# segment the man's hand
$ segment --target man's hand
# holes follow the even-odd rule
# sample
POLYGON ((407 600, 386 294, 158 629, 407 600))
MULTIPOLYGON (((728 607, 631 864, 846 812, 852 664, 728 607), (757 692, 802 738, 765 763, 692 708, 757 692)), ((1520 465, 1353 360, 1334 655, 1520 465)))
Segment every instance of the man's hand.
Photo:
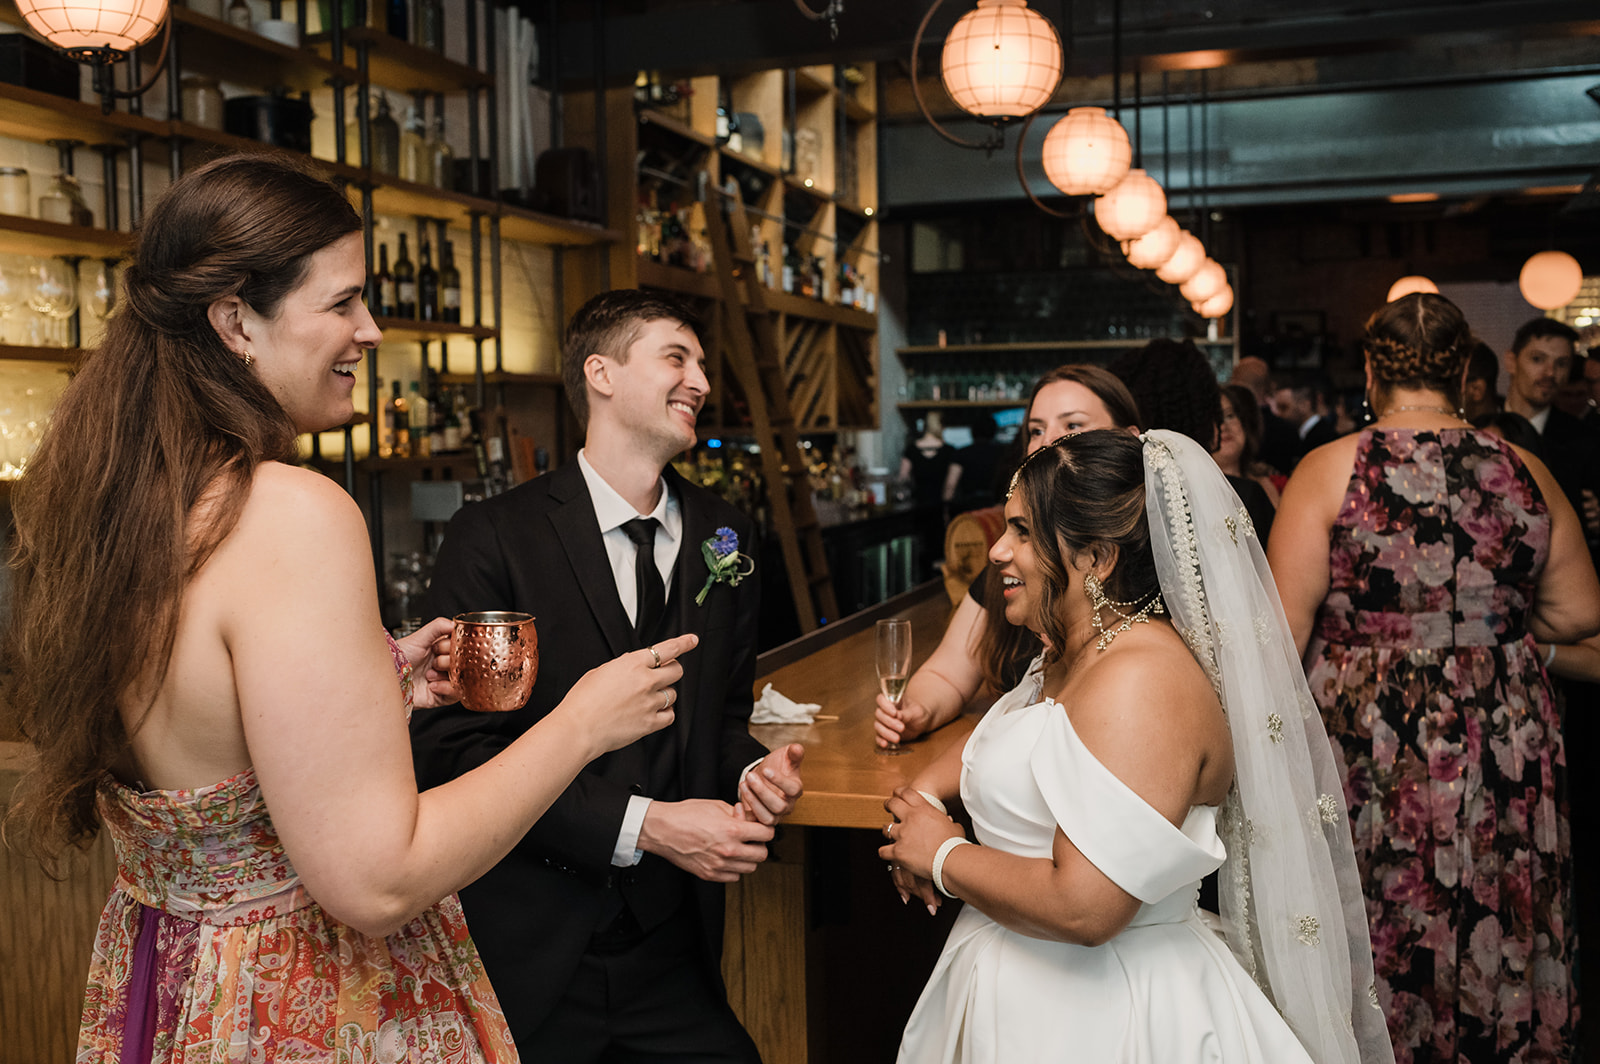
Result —
POLYGON ((748 818, 742 805, 732 805, 713 799, 690 799, 680 802, 653 801, 646 812, 639 838, 639 848, 664 858, 701 879, 712 882, 730 883, 753 871, 767 856, 766 843, 774 837, 773 828, 748 818))
POLYGON ((739 800, 748 817, 766 825, 773 825, 780 818, 790 813, 803 790, 799 767, 804 755, 804 746, 798 743, 792 743, 770 753, 758 764, 745 774, 739 785, 739 800))

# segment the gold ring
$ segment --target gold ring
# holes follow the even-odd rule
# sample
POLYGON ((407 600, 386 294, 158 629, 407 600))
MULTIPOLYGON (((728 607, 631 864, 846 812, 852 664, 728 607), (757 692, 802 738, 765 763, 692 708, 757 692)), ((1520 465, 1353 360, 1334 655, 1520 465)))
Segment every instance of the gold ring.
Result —
POLYGON ((647 647, 653 658, 653 664, 650 668, 658 668, 661 664, 661 660, 654 646, 647 647))

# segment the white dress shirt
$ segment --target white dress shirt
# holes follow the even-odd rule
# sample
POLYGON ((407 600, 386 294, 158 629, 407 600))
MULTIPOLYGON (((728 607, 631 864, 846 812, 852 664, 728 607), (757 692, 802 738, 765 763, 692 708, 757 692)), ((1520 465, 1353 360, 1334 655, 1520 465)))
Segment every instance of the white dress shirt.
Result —
MULTIPOLYGON (((660 480, 657 506, 649 514, 640 514, 608 484, 587 460, 584 450, 580 449, 577 460, 587 485, 619 598, 630 622, 637 617, 636 564, 637 549, 622 527, 626 522, 642 517, 655 518, 659 524, 654 549, 657 571, 663 575, 664 593, 671 587, 671 577, 679 552, 683 535, 683 521, 680 503, 668 488, 664 479, 660 480)), ((651 798, 633 794, 629 800, 612 858, 613 866, 626 867, 636 865, 642 856, 638 840, 651 798)))
POLYGON ((1547 407, 1532 415, 1527 419, 1533 426, 1538 434, 1542 437, 1549 421, 1552 407, 1547 407))

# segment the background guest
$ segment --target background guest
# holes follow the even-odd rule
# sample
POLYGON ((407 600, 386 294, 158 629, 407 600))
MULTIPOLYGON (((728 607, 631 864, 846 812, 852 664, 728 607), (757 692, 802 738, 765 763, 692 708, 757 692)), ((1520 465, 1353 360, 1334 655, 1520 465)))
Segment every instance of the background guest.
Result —
POLYGON ((1230 479, 1247 478, 1260 485, 1275 509, 1279 499, 1279 490, 1273 478, 1277 472, 1258 459, 1261 428, 1259 407, 1254 404, 1252 393, 1239 385, 1227 384, 1222 387, 1222 404, 1223 414, 1218 446, 1213 456, 1219 466, 1230 479))
POLYGON ((1572 643, 1600 631, 1600 591, 1576 515, 1543 462, 1456 417, 1472 337, 1457 307, 1439 295, 1418 293, 1390 302, 1369 319, 1363 341, 1374 425, 1309 454, 1287 484, 1268 557, 1329 734, 1343 751, 1345 792, 1368 901, 1381 1001, 1400 1059, 1418 1061, 1570 1059, 1575 1049, 1570 851, 1554 771, 1564 758, 1560 725, 1535 641, 1572 643))
POLYGON ((1501 360, 1489 345, 1475 340, 1467 365, 1463 387, 1462 415, 1470 422, 1477 424, 1479 418, 1499 412, 1502 406, 1502 400, 1498 392, 1498 382, 1501 366, 1501 360))

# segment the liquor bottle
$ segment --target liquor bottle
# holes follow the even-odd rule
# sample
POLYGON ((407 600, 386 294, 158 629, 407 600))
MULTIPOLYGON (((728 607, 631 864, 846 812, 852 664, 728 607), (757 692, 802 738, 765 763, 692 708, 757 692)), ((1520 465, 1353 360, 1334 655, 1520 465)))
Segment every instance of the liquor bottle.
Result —
POLYGON ((250 6, 246 0, 231 0, 226 10, 227 20, 231 26, 249 31, 252 27, 252 12, 250 6))
POLYGON ((439 273, 432 264, 430 243, 425 237, 421 242, 420 261, 416 276, 417 284, 417 317, 424 321, 438 321, 440 305, 439 295, 440 283, 439 273))
POLYGON ((462 427, 457 405, 459 390, 451 393, 446 403, 442 433, 445 453, 458 453, 463 447, 462 427))
POLYGON ((395 282, 389 267, 387 244, 380 244, 378 269, 373 280, 373 290, 375 298, 369 297, 369 310, 381 317, 394 317, 396 312, 395 303, 396 299, 395 282))
POLYGON ((429 413, 428 435, 429 441, 429 455, 444 454, 448 449, 446 445, 445 430, 446 410, 436 374, 429 370, 430 386, 427 398, 429 413))
POLYGON ((441 0, 415 0, 415 30, 414 41, 421 47, 437 52, 444 52, 444 21, 441 0))
POLYGON ((744 149, 742 135, 742 131, 737 112, 730 112, 726 145, 729 150, 738 153, 742 153, 744 149))
POLYGON ((457 325, 461 322, 461 280, 460 273, 454 263, 452 242, 446 240, 441 245, 441 263, 439 271, 439 307, 440 321, 457 325))
MULTIPOLYGON (((372 412, 372 425, 375 431, 377 457, 384 458, 393 457, 394 442, 393 423, 388 410, 388 399, 380 399, 379 410, 372 412)), ((384 379, 380 377, 377 380, 377 393, 380 397, 384 396, 384 379)))
POLYGON ((409 12, 407 0, 387 0, 386 9, 386 30, 388 34, 404 41, 409 39, 409 12))
POLYGON ((409 256, 406 234, 399 234, 399 247, 393 270, 396 291, 395 318, 415 318, 417 314, 417 281, 415 268, 409 256))
POLYGON ((376 93, 377 104, 375 115, 371 121, 370 135, 373 155, 371 166, 374 171, 394 176, 398 174, 400 133, 399 126, 390 109, 386 93, 376 93))
POLYGON ((798 289, 795 294, 808 298, 816 298, 817 294, 816 275, 816 258, 802 259, 796 270, 798 289))
POLYGON ((442 92, 435 95, 435 109, 427 145, 434 187, 446 189, 454 189, 454 158, 453 151, 445 138, 444 97, 442 92))
POLYGON ((726 144, 729 140, 732 111, 727 86, 723 85, 719 90, 717 101, 715 124, 715 138, 718 145, 726 144))
POLYGON ((849 263, 841 260, 838 267, 839 282, 839 301, 841 305, 852 307, 856 305, 856 294, 853 269, 849 263))
POLYGON ((782 247, 781 291, 793 294, 797 282, 796 271, 795 267, 799 260, 799 256, 786 242, 782 247))
POLYGON ((407 402, 401 390, 401 381, 397 379, 392 382, 392 394, 386 414, 390 422, 390 432, 392 440, 392 457, 403 458, 411 456, 409 425, 409 411, 407 402))
POLYGON ((423 93, 418 92, 416 101, 408 108, 406 121, 399 140, 398 176, 405 181, 428 185, 433 185, 432 162, 428 148, 422 114, 424 108, 423 93))
POLYGON ((413 456, 424 457, 431 455, 429 432, 430 411, 428 402, 421 394, 419 382, 414 380, 410 384, 407 399, 408 430, 410 447, 410 452, 413 456))

